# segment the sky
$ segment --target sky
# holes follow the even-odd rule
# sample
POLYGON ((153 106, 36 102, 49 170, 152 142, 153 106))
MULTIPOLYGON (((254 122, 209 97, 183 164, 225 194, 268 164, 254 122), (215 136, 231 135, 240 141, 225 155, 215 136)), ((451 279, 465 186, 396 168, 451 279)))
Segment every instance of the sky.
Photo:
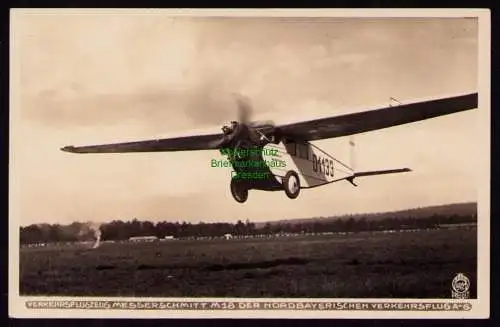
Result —
MULTIPOLYGON (((14 21, 15 82, 17 104, 11 108, 11 173, 19 191, 20 224, 92 221, 103 222, 115 219, 139 219, 199 222, 250 220, 255 222, 353 213, 386 211, 477 200, 478 125, 479 111, 475 110, 383 130, 356 135, 356 167, 359 171, 410 167, 414 172, 359 179, 357 189, 345 181, 302 191, 298 199, 289 200, 283 192, 250 191, 246 204, 235 203, 230 193, 228 168, 210 168, 210 159, 223 159, 217 151, 82 155, 59 151, 62 146, 118 142, 188 134, 200 131, 219 132, 221 126, 236 118, 236 107, 231 94, 240 93, 252 99, 255 119, 270 119, 278 123, 335 115, 389 105, 391 96, 403 102, 477 90, 478 66, 478 20, 461 18, 214 18, 124 14, 19 14, 14 21)), ((346 161, 346 137, 314 142, 333 156, 346 161)))

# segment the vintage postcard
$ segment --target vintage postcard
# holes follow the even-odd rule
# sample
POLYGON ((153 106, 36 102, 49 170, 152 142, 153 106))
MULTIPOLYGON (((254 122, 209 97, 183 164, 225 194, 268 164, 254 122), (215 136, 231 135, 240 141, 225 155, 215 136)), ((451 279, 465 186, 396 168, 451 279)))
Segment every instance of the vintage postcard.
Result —
POLYGON ((11 9, 10 207, 9 310, 11 317, 252 318, 486 318, 490 312, 489 214, 490 138, 490 11, 485 9, 395 10, 251 10, 11 9))

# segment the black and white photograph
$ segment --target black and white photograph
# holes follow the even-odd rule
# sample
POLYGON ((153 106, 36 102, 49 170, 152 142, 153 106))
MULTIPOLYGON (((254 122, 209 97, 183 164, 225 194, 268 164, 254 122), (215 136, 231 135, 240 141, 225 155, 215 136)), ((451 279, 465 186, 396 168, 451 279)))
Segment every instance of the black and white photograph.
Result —
POLYGON ((487 317, 489 313, 489 73, 489 10, 349 10, 253 10, 11 9, 10 206, 10 316, 90 316, 167 317, 241 317, 245 312, 260 317, 387 317, 389 310, 399 317, 487 317))

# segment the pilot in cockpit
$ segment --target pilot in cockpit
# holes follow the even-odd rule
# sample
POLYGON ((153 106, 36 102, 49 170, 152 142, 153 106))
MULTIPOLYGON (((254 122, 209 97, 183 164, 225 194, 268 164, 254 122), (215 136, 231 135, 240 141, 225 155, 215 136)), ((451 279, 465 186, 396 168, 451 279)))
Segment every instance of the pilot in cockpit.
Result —
POLYGON ((228 135, 234 132, 236 129, 238 125, 239 124, 235 121, 231 121, 230 126, 223 126, 222 129, 224 135, 228 135))
POLYGON ((222 129, 223 135, 223 139, 221 143, 222 144, 228 145, 235 139, 236 135, 235 130, 236 132, 237 122, 232 121, 229 126, 227 125, 223 126, 222 129))

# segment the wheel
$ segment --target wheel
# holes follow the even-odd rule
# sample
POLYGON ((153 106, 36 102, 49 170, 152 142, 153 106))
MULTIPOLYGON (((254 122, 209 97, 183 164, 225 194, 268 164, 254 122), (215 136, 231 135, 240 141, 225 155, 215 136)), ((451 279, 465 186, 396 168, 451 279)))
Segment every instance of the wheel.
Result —
POLYGON ((240 203, 244 203, 248 198, 248 190, 245 186, 243 182, 243 181, 236 179, 231 179, 230 185, 231 193, 233 197, 236 201, 240 203))
POLYGON ((284 190, 286 194, 290 199, 294 199, 297 198, 300 192, 300 181, 298 176, 296 172, 292 171, 288 171, 284 178, 282 180, 282 184, 284 188, 284 190))

